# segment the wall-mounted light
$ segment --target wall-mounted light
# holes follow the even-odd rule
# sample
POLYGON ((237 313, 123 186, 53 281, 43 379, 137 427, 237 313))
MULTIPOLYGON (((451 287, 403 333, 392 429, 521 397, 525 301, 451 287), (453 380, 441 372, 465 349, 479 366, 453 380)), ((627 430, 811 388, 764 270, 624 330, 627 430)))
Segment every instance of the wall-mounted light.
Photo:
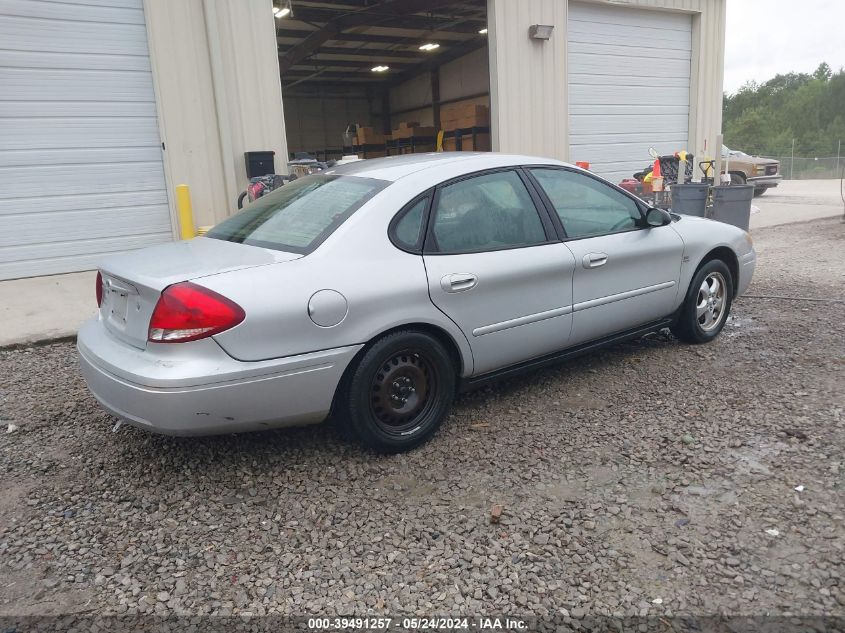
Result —
POLYGON ((488 33, 488 27, 487 29, 486 27, 479 30, 478 33, 484 35, 488 33))
POLYGON ((420 46, 419 45, 419 50, 425 51, 428 52, 435 50, 440 47, 440 43, 426 43, 420 46))
POLYGON ((389 70, 389 66, 385 65, 378 65, 370 69, 373 72, 380 73, 385 72, 389 70))
POLYGON ((292 11, 291 0, 287 0, 280 6, 273 5, 273 13, 276 18, 279 19, 287 17, 292 16, 292 11))
POLYGON ((545 40, 549 40, 552 34, 554 27, 553 25, 544 25, 536 24, 529 27, 529 37, 533 39, 545 40))

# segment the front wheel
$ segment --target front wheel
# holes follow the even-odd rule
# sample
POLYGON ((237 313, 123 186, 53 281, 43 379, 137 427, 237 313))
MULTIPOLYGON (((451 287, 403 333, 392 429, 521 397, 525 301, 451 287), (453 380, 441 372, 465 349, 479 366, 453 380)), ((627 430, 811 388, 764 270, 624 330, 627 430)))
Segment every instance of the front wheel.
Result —
POLYGON ((381 338, 368 349, 352 373, 343 396, 338 414, 346 419, 338 420, 365 445, 379 452, 394 453, 410 450, 427 440, 437 429, 448 414, 455 392, 456 374, 454 365, 447 349, 436 339, 422 332, 400 331, 381 338))
POLYGON ((671 328, 674 335, 685 342, 697 344, 709 342, 716 338, 723 328, 731 309, 733 294, 733 280, 729 268, 722 260, 711 260, 703 265, 695 275, 688 291, 676 324, 671 328))
POLYGON ((755 198, 763 195, 766 193, 767 189, 766 187, 757 187, 759 188, 755 188, 753 195, 755 198))

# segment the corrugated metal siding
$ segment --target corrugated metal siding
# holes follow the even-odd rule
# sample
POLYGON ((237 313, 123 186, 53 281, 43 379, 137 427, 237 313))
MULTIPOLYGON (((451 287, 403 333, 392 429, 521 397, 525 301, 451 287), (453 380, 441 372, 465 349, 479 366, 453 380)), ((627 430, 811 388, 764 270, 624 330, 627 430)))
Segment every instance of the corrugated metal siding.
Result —
POLYGON ((148 53, 142 0, 88 0, 84 2, 40 0, 0 0, 0 148, 0 279, 92 269, 103 254, 166 241, 173 237, 160 148, 153 83, 148 53))
POLYGON ((307 96, 284 97, 284 101, 288 148, 290 152, 305 151, 313 152, 329 148, 342 148, 342 135, 349 123, 359 123, 380 129, 380 121, 370 121, 370 104, 365 96, 348 95, 331 97, 307 96))
MULTIPOLYGON (((432 102, 431 77, 427 72, 411 78, 395 87, 390 90, 390 107, 391 111, 401 111, 419 107, 420 108, 428 107, 432 102)), ((400 120, 404 120, 400 116, 400 120)))
POLYGON ((568 8, 565 0, 488 0, 488 13, 491 95, 491 117, 493 149, 497 151, 523 153, 566 159, 568 152, 568 128, 566 76, 566 29, 568 8), (528 30, 531 24, 546 24, 555 26, 552 38, 546 42, 528 39, 528 30))
MULTIPOLYGON (((485 46, 440 66, 440 101, 448 101, 463 100, 467 103, 477 103, 481 105, 489 105, 489 96, 483 96, 465 100, 466 97, 488 93, 490 89, 489 55, 485 46)), ((390 94, 391 111, 401 112, 391 117, 391 123, 394 128, 402 121, 416 121, 423 125, 433 125, 431 78, 428 72, 408 80, 391 89, 390 94)))
POLYGON ((489 64, 487 48, 484 47, 443 65, 440 69, 440 100, 446 100, 461 99, 470 95, 475 95, 489 91, 489 64))
POLYGON ((271 150, 276 152, 276 171, 286 173, 287 149, 274 19, 267 0, 143 0, 158 104, 160 129, 166 144, 165 167, 170 187, 183 182, 190 185, 196 225, 215 224, 235 211, 235 197, 230 193, 246 187, 243 151, 271 150), (218 62, 212 63, 213 51, 218 62))
POLYGON ((688 148, 691 41, 691 18, 688 14, 572 2, 569 8, 568 30, 569 68, 570 158, 590 162, 592 171, 612 181, 618 181, 641 169, 650 160, 648 149, 653 145, 662 155, 688 148))
MULTIPOLYGON (((568 99, 566 82, 558 79, 567 75, 566 29, 569 3, 565 0, 488 0, 493 130, 494 149, 538 155, 547 155, 569 160, 568 99), (551 41, 544 43, 534 42, 527 37, 528 26, 536 23, 555 25, 555 31, 551 41)), ((697 155, 703 155, 704 140, 710 150, 720 132, 724 56, 725 0, 635 0, 625 6, 688 13, 692 20, 692 51, 688 143, 697 155)), ((615 6, 603 0, 595 0, 595 4, 615 6)))

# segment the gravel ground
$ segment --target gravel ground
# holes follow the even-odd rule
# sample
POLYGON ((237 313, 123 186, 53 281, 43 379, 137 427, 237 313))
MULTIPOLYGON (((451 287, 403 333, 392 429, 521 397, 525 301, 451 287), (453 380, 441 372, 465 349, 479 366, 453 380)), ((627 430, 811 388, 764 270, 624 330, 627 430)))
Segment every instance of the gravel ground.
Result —
MULTIPOLYGON (((842 304, 747 297, 739 301, 721 338, 707 346, 689 347, 660 334, 461 397, 445 427, 424 447, 404 456, 375 456, 343 442, 327 426, 201 439, 163 438, 126 427, 112 434, 113 419, 100 410, 79 377, 74 346, 68 343, 0 352, 0 418, 20 428, 0 435, 3 492, 0 501, 0 615, 91 613, 144 614, 461 614, 584 615, 789 614, 845 616, 843 450, 845 443, 845 311, 842 304), (490 522, 496 504, 504 508, 499 522, 490 522)), ((755 231, 760 262, 750 294, 844 299, 845 295, 845 225, 835 219, 755 231)))

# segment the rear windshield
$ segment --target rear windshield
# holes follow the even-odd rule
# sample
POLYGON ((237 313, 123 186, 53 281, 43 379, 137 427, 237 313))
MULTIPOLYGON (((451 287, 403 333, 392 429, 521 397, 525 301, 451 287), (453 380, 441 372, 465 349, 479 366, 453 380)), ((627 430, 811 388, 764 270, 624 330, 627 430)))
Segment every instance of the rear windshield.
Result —
POLYGON ((217 225, 207 233, 207 237, 228 241, 304 254, 310 253, 355 211, 389 183, 383 180, 345 176, 329 176, 317 174, 297 179, 260 198, 240 212, 217 225))

